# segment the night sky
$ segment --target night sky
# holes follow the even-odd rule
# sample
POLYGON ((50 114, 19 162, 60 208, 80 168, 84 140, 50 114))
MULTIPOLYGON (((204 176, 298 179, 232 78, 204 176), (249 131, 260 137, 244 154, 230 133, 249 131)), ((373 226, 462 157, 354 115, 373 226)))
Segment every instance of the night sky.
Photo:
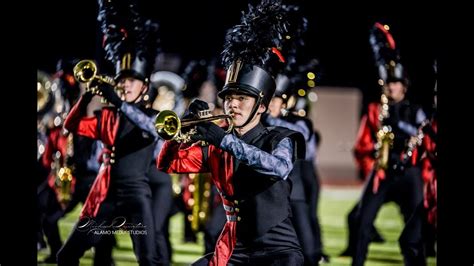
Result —
MULTIPOLYGON (((317 58, 321 65, 320 85, 359 87, 364 94, 364 102, 378 99, 380 90, 377 84, 377 75, 368 39, 371 26, 377 21, 388 24, 399 48, 402 62, 405 67, 412 82, 408 95, 411 100, 427 108, 431 107, 434 83, 433 62, 436 57, 436 29, 435 20, 429 14, 413 16, 407 15, 368 15, 350 11, 337 12, 318 7, 310 1, 291 1, 300 3, 309 22, 305 52, 308 56, 317 58)), ((143 12, 146 16, 154 18, 160 23, 162 51, 178 53, 186 59, 206 59, 219 55, 222 49, 226 29, 238 23, 242 11, 247 10, 247 1, 197 1, 173 0, 164 4, 157 1, 142 1, 143 12)), ((65 1, 53 0, 41 6, 48 15, 43 17, 40 28, 48 37, 38 44, 37 66, 41 69, 54 72, 57 60, 63 57, 92 58, 96 59, 102 56, 99 25, 96 21, 98 6, 96 1, 79 1, 75 0, 65 1), (53 7, 64 11, 56 14, 51 11, 53 7), (59 30, 59 24, 70 29, 68 30, 59 30)))

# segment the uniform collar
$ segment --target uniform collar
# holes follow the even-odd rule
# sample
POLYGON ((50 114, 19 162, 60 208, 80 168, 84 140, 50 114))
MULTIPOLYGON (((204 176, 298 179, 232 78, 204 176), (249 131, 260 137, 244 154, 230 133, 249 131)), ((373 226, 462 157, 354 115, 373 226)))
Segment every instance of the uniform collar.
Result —
POLYGON ((251 129, 242 136, 239 138, 242 140, 246 143, 249 144, 254 140, 258 138, 257 137, 266 132, 266 128, 261 124, 263 123, 258 123, 255 127, 251 129))

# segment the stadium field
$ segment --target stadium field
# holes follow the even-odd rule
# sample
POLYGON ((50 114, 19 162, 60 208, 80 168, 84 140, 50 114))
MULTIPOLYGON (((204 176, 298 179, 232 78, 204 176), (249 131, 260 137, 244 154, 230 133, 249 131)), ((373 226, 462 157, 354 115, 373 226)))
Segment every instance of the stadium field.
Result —
MULTIPOLYGON (((360 187, 340 187, 325 185, 321 190, 319 208, 319 216, 322 229, 324 249, 330 257, 330 263, 324 264, 330 266, 345 266, 350 265, 351 259, 347 257, 337 257, 346 248, 347 238, 346 217, 360 195, 360 187)), ((398 244, 398 238, 403 226, 403 221, 396 204, 388 203, 381 209, 375 224, 387 242, 381 244, 375 243, 370 245, 366 266, 396 266, 403 265, 403 259, 398 244)), ((177 266, 188 265, 201 256, 204 249, 202 233, 198 233, 198 243, 183 243, 183 218, 181 213, 172 217, 170 232, 173 249, 173 265, 177 266)), ((118 245, 113 254, 117 266, 126 266, 137 265, 132 249, 131 241, 128 235, 120 234, 118 238, 118 245)), ((66 239, 80 211, 80 206, 60 221, 60 230, 63 241, 66 239)), ((92 265, 93 250, 89 250, 81 260, 81 265, 92 265)), ((39 262, 48 254, 48 250, 40 250, 37 256, 39 262)), ((428 258, 428 266, 436 265, 436 258, 428 258)))

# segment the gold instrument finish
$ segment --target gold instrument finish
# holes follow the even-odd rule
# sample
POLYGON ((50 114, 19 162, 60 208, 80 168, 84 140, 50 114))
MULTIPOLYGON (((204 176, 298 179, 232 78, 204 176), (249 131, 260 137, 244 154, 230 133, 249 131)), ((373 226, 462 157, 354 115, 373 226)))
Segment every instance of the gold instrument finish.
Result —
POLYGON ((58 201, 64 206, 66 205, 71 201, 73 189, 72 184, 73 177, 72 173, 73 169, 70 166, 66 165, 67 159, 71 157, 74 153, 73 148, 73 135, 68 133, 67 140, 66 155, 63 161, 62 168, 59 163, 61 155, 58 151, 55 156, 56 174, 56 180, 55 184, 58 192, 58 201))
POLYGON ((389 112, 388 99, 386 95, 382 93, 381 98, 381 108, 379 116, 379 120, 381 126, 376 136, 377 142, 375 146, 376 152, 376 169, 382 169, 386 170, 388 167, 389 156, 390 150, 393 144, 394 136, 391 126, 387 125, 384 125, 384 120, 389 117, 389 112))
POLYGON ((377 159, 377 165, 379 169, 384 169, 385 171, 388 167, 388 165, 390 149, 392 147, 394 138, 394 133, 390 131, 392 130, 390 126, 385 126, 377 132, 377 139, 378 141, 376 147, 377 151, 376 155, 377 159))
POLYGON ((71 197, 72 191, 72 169, 66 166, 63 167, 58 170, 58 175, 57 180, 58 184, 57 185, 60 192, 58 198, 59 202, 65 204, 65 205, 70 202, 72 195, 71 197))
POLYGON ((51 77, 46 74, 46 73, 41 71, 37 71, 37 112, 43 111, 51 100, 52 98, 52 90, 53 82, 51 77))
POLYGON ((233 128, 233 123, 230 115, 223 115, 207 116, 211 113, 208 110, 200 111, 200 118, 192 119, 188 119, 180 120, 176 113, 170 110, 162 110, 157 116, 155 120, 155 128, 157 132, 160 137, 166 140, 174 140, 178 142, 185 143, 190 142, 192 135, 196 134, 196 130, 193 128, 186 133, 182 133, 181 130, 183 128, 195 126, 200 123, 220 120, 225 119, 229 125, 226 131, 227 134, 231 132, 233 128))
POLYGON ((417 131, 417 135, 412 137, 408 142, 406 151, 404 155, 404 161, 406 161, 410 159, 413 155, 413 151, 414 151, 416 147, 421 145, 424 137, 423 128, 429 124, 430 124, 430 122, 427 118, 427 120, 424 120, 418 128, 417 131))
POLYGON ((181 126, 181 122, 177 115, 173 111, 169 110, 160 111, 155 120, 155 128, 158 134, 165 140, 170 140, 175 139, 180 132, 181 126))
MULTIPOLYGON (((90 91, 94 94, 101 95, 101 94, 97 87, 90 87, 91 82, 95 80, 100 83, 104 83, 112 85, 117 91, 122 92, 123 89, 116 84, 114 79, 108 76, 102 75, 98 75, 98 69, 96 64, 94 61, 85 59, 79 62, 74 66, 73 71, 74 76, 77 81, 83 83, 87 83, 86 91, 90 91)), ((101 99, 103 103, 106 103, 105 99, 101 99)))
POLYGON ((38 70, 37 73, 37 159, 40 159, 45 150, 46 137, 46 133, 48 126, 48 122, 50 121, 51 111, 53 108, 55 98, 53 93, 54 83, 52 78, 46 73, 42 71, 38 70))

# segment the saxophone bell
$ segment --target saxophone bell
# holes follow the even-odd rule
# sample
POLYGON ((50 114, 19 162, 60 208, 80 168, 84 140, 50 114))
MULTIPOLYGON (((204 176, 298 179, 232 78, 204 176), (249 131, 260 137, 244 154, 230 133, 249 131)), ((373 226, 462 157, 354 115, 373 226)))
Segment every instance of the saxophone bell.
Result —
POLYGON ((379 169, 384 169, 385 171, 388 167, 389 157, 390 150, 393 144, 394 137, 394 133, 388 130, 389 129, 384 130, 385 127, 378 131, 377 136, 378 141, 376 146, 377 150, 376 156, 377 160, 377 165, 379 169))
POLYGON ((71 201, 72 197, 73 184, 72 183, 73 178, 72 173, 72 169, 68 167, 64 166, 66 167, 62 167, 58 170, 57 177, 56 182, 57 180, 57 186, 59 193, 58 198, 59 202, 63 205, 66 205, 71 201))

